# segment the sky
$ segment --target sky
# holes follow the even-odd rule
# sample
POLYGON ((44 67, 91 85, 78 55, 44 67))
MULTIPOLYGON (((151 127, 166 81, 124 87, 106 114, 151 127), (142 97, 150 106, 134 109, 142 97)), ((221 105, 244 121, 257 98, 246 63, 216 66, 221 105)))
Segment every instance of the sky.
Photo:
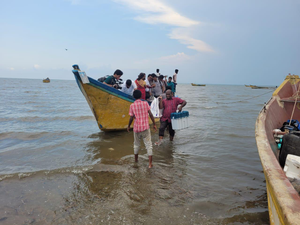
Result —
POLYGON ((0 0, 1 4, 0 23, 0 77, 9 78, 25 78, 42 79, 47 77, 51 79, 74 80, 72 65, 77 64, 89 76, 95 79, 112 73, 117 69, 121 69, 124 73, 122 79, 136 79, 140 72, 153 73, 158 67, 163 75, 173 76, 175 69, 179 69, 178 78, 178 83, 226 84, 280 85, 288 73, 300 75, 300 0, 294 0, 149 0, 14 0, 0 0))

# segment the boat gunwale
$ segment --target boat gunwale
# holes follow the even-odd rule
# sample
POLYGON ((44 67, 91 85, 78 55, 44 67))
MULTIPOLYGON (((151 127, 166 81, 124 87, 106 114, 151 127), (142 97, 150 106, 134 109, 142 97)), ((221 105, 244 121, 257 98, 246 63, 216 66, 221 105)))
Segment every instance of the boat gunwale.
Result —
MULTIPOLYGON (((115 88, 111 87, 100 82, 86 75, 89 79, 89 83, 83 83, 80 75, 79 72, 83 72, 85 71, 73 70, 72 71, 75 77, 76 82, 80 90, 84 96, 90 108, 93 113, 97 123, 100 130, 106 132, 122 131, 126 131, 128 127, 124 128, 105 128, 101 127, 99 122, 98 121, 98 117, 93 105, 88 96, 85 90, 86 86, 90 86, 100 90, 114 96, 119 98, 123 101, 125 101, 131 103, 135 101, 135 100, 132 96, 115 89, 115 88)), ((160 118, 155 117, 155 122, 158 122, 160 118)), ((152 124, 152 121, 149 121, 149 124, 152 124)))
MULTIPOLYGON (((267 112, 273 104, 277 104, 277 95, 273 95, 266 105, 263 107, 258 116, 256 121, 255 130, 256 141, 259 155, 265 176, 268 195, 268 198, 272 198, 274 205, 277 214, 281 224, 300 224, 300 198, 298 193, 293 186, 289 180, 286 176, 277 159, 272 149, 269 141, 267 136, 265 123, 267 118, 267 112)), ((279 93, 280 89, 284 87, 288 80, 285 80, 273 93, 279 93)), ((273 217, 272 211, 270 214, 270 221, 272 225, 274 222, 273 217)), ((269 211, 271 210, 269 205, 269 211)))
MULTIPOLYGON (((89 80, 89 83, 86 83, 86 84, 102 90, 103 91, 127 101, 132 102, 136 101, 135 100, 132 96, 125 93, 119 90, 104 84, 103 83, 96 80, 88 76, 87 76, 89 80)), ((79 74, 79 72, 85 72, 83 71, 73 70, 74 75, 76 75, 75 78, 83 84, 79 74), (75 74, 76 73, 78 74, 75 74)))

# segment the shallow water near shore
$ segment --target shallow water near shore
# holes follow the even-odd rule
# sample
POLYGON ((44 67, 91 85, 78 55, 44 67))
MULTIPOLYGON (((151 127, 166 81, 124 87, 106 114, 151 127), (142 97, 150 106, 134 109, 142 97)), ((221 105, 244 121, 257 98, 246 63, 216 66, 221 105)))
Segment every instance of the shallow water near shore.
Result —
MULTIPOLYGON (((140 150, 139 163, 134 163, 133 148, 133 132, 115 132, 105 133, 100 131, 88 105, 74 81, 65 81, 53 80, 49 83, 42 83, 42 80, 19 79, 1 79, 0 84, 1 90, 0 129, 0 224, 185 224, 269 224, 265 181, 256 147, 254 130, 256 118, 263 105, 271 96, 273 90, 263 89, 251 89, 241 85, 208 85, 204 87, 194 87, 189 84, 178 84, 176 93, 188 102, 184 110, 190 111, 189 128, 177 131, 173 142, 168 141, 167 135, 161 146, 153 146, 153 168, 148 170, 146 151, 144 147, 140 150)), ((152 142, 158 141, 158 132, 152 131, 152 142)))

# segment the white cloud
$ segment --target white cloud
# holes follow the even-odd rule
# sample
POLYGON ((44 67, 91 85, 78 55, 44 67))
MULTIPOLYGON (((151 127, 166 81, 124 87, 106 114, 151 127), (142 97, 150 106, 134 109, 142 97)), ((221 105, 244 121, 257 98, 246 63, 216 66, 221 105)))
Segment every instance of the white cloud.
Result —
POLYGON ((192 58, 192 57, 185 54, 186 53, 180 52, 182 53, 178 53, 174 55, 166 56, 159 58, 162 60, 173 61, 173 60, 178 62, 179 61, 184 61, 191 60, 192 58))
POLYGON ((196 51, 213 52, 212 48, 209 45, 202 41, 194 38, 187 32, 184 31, 184 29, 188 29, 197 25, 203 24, 199 21, 196 21, 188 18, 181 15, 170 7, 164 4, 158 0, 113 0, 116 2, 121 2, 130 7, 134 9, 139 14, 135 19, 141 22, 152 24, 165 24, 177 27, 178 28, 173 28, 172 32, 169 34, 169 38, 178 40, 179 42, 188 46, 188 48, 196 50, 196 51), (179 34, 178 26, 181 29, 179 34))
POLYGON ((166 24, 175 26, 186 27, 199 24, 201 22, 193 20, 192 20, 179 14, 170 7, 167 6, 158 0, 114 0, 117 2, 122 2, 129 6, 130 7, 136 10, 136 12, 144 14, 136 17, 135 19, 149 24, 166 24), (146 16, 145 14, 146 11, 146 16))
POLYGON ((14 70, 16 70, 12 67, 10 68, 9 69, 13 71, 14 70))
POLYGON ((39 69, 41 66, 36 64, 34 66, 35 69, 39 69))
POLYGON ((181 43, 187 45, 188 48, 193 49, 198 51, 207 52, 214 52, 214 51, 209 45, 202 41, 191 37, 191 35, 187 32, 185 32, 189 30, 180 28, 182 29, 176 28, 178 29, 173 29, 171 33, 169 35, 171 39, 175 39, 179 41, 181 43))

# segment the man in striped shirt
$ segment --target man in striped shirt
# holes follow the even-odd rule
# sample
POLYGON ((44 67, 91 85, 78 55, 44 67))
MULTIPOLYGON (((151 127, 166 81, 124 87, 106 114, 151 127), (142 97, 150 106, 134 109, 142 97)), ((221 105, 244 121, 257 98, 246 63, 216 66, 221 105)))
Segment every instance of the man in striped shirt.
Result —
POLYGON ((130 115, 129 123, 127 129, 128 133, 132 122, 134 118, 135 119, 134 126, 133 125, 134 137, 134 148, 135 162, 138 162, 138 154, 140 147, 140 143, 143 138, 143 140, 147 150, 147 152, 149 159, 149 168, 152 168, 152 148, 151 135, 148 116, 150 116, 151 119, 153 123, 153 127, 156 131, 157 129, 154 118, 151 112, 150 107, 147 101, 143 101, 141 100, 141 96, 142 94, 140 90, 135 90, 133 93, 133 97, 136 99, 135 102, 130 105, 129 115, 130 115))

